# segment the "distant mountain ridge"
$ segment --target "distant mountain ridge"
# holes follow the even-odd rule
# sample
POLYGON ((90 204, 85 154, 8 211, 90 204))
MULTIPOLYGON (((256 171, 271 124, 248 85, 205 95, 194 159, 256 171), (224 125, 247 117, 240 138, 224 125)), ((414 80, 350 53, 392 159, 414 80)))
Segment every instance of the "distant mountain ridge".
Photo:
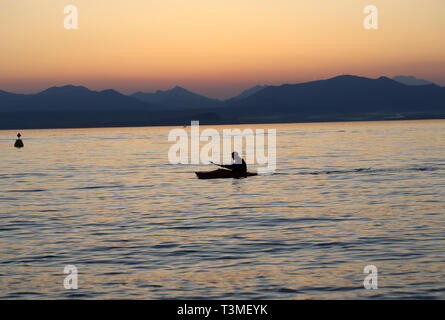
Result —
POLYGON ((8 92, 1 90, 0 91, 0 112, 3 111, 10 106, 12 106, 18 103, 26 98, 26 95, 22 94, 17 94, 8 92))
POLYGON ((101 126, 164 125, 189 124, 191 120, 199 120, 210 124, 227 123, 291 122, 408 119, 445 118, 445 88, 434 84, 418 85, 407 85, 386 77, 374 79, 349 75, 343 75, 328 79, 301 83, 262 87, 258 86, 246 90, 246 94, 224 101, 203 97, 180 87, 148 94, 138 93, 128 96, 113 90, 93 91, 83 86, 72 86, 52 87, 36 94, 17 94, 0 91, 0 128, 101 126))
POLYGON ((426 85, 435 84, 432 82, 424 79, 420 79, 413 76, 396 76, 392 78, 392 79, 403 84, 412 86, 417 85, 426 85))
POLYGON ((296 84, 287 84, 279 86, 270 86, 244 99, 237 101, 233 101, 226 107, 230 110, 237 110, 239 114, 250 118, 271 116, 285 118, 289 116, 297 116, 304 119, 336 115, 355 115, 367 113, 380 113, 397 114, 403 112, 413 113, 437 112, 445 114, 445 88, 436 85, 412 86, 405 85, 386 77, 374 79, 348 75, 344 75, 328 79, 296 84))
POLYGON ((138 99, 142 101, 162 105, 170 109, 180 110, 187 109, 191 109, 210 108, 220 106, 222 103, 222 101, 215 99, 208 98, 204 96, 194 93, 188 90, 178 86, 171 89, 163 91, 159 90, 153 93, 136 92, 130 96, 138 99))
POLYGON ((263 85, 257 85, 255 86, 245 90, 238 95, 229 99, 226 100, 226 102, 239 100, 245 98, 246 98, 268 87, 269 86, 263 85))
POLYGON ((96 111, 141 110, 154 110, 162 107, 142 102, 111 89, 100 91, 94 91, 82 86, 67 85, 59 87, 55 86, 35 94, 23 95, 19 95, 8 93, 0 93, 0 112, 23 112, 27 111, 54 112, 77 111, 96 111))

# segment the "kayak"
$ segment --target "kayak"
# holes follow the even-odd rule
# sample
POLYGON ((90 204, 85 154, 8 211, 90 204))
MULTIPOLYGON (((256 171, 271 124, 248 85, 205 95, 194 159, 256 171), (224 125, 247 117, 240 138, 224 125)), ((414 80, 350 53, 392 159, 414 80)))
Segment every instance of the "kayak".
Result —
POLYGON ((239 173, 224 169, 216 169, 218 170, 203 172, 195 172, 195 173, 199 179, 208 179, 229 178, 242 178, 250 176, 256 176, 259 174, 250 172, 244 173, 239 173))
POLYGON ((256 176, 259 174, 250 172, 244 173, 239 173, 224 169, 216 169, 218 170, 203 172, 195 172, 195 173, 199 179, 208 179, 229 178, 242 178, 252 176, 256 176))

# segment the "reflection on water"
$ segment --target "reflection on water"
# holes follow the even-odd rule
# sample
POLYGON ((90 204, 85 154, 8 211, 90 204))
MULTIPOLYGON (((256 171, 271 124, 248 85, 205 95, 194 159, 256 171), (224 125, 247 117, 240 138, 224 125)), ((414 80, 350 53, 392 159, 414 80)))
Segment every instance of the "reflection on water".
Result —
POLYGON ((445 298, 445 121, 392 122, 256 125, 239 127, 277 128, 277 174, 244 179, 198 180, 192 172, 208 168, 199 166, 172 165, 168 163, 168 127, 49 130, 26 130, 23 149, 13 148, 15 131, 0 131, 0 298, 247 298, 295 299, 306 298, 445 298), (379 290, 370 291, 363 289, 363 267, 369 264, 377 265, 379 272, 379 290), (64 265, 75 264, 79 272, 79 290, 69 292, 63 288, 64 265))

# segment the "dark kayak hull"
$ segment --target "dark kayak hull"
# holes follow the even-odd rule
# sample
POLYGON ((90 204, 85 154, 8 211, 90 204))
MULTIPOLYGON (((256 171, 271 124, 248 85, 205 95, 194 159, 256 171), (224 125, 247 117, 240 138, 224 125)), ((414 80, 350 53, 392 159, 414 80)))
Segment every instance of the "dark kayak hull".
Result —
POLYGON ((238 173, 228 170, 223 169, 219 169, 217 170, 205 172, 195 172, 195 173, 199 179, 210 179, 231 178, 243 178, 251 176, 256 176, 259 174, 255 173, 249 172, 242 174, 243 173, 238 173))

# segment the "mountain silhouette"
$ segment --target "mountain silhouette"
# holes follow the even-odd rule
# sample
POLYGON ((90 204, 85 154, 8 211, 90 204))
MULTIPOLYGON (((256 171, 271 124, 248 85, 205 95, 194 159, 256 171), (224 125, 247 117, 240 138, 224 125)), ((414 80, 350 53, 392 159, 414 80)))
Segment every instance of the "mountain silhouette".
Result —
POLYGON ((187 90, 181 87, 177 86, 172 89, 164 91, 159 90, 154 93, 150 93, 138 92, 130 96, 136 98, 142 101, 162 105, 163 105, 165 109, 169 109, 182 110, 191 109, 210 108, 223 105, 221 101, 216 99, 211 99, 187 90))
POLYGON ((401 113, 416 114, 440 114, 445 115, 445 88, 436 85, 408 86, 386 77, 374 79, 348 75, 343 75, 329 79, 290 85, 270 86, 244 99, 237 101, 233 101, 227 106, 228 112, 237 110, 238 114, 244 116, 248 115, 250 119, 267 116, 284 119, 290 116, 305 119, 321 117, 326 118, 338 116, 343 119, 368 114, 397 114, 401 113))
POLYGON ((45 112, 84 111, 112 111, 135 110, 154 110, 162 107, 142 102, 134 98, 122 94, 114 90, 93 91, 85 87, 81 86, 66 85, 59 87, 52 87, 36 94, 24 95, 19 95, 0 93, 0 112, 22 112, 26 111, 45 112))
POLYGON ((204 124, 212 124, 327 121, 445 118, 445 88, 434 84, 420 85, 407 85, 386 77, 374 79, 349 75, 344 75, 328 79, 294 84, 286 84, 278 86, 256 87, 249 89, 243 97, 236 97, 223 102, 201 96, 179 87, 170 90, 151 93, 136 93, 129 97, 114 90, 93 91, 81 86, 72 86, 52 87, 36 94, 23 95, 0 91, 0 129, 31 128, 114 126, 173 125, 187 125, 192 120, 199 120, 204 124))
POLYGON ((427 85, 434 84, 433 82, 426 80, 417 78, 413 76, 396 76, 392 78, 392 79, 398 82, 402 83, 406 85, 427 85))
POLYGON ((255 86, 245 90, 238 95, 229 99, 228 99, 224 102, 231 102, 242 99, 246 98, 251 95, 256 93, 268 87, 269 86, 265 86, 257 85, 255 86))
POLYGON ((26 95, 22 94, 17 94, 8 92, 1 90, 0 91, 0 112, 5 110, 10 106, 16 105, 22 101, 26 98, 26 95))

